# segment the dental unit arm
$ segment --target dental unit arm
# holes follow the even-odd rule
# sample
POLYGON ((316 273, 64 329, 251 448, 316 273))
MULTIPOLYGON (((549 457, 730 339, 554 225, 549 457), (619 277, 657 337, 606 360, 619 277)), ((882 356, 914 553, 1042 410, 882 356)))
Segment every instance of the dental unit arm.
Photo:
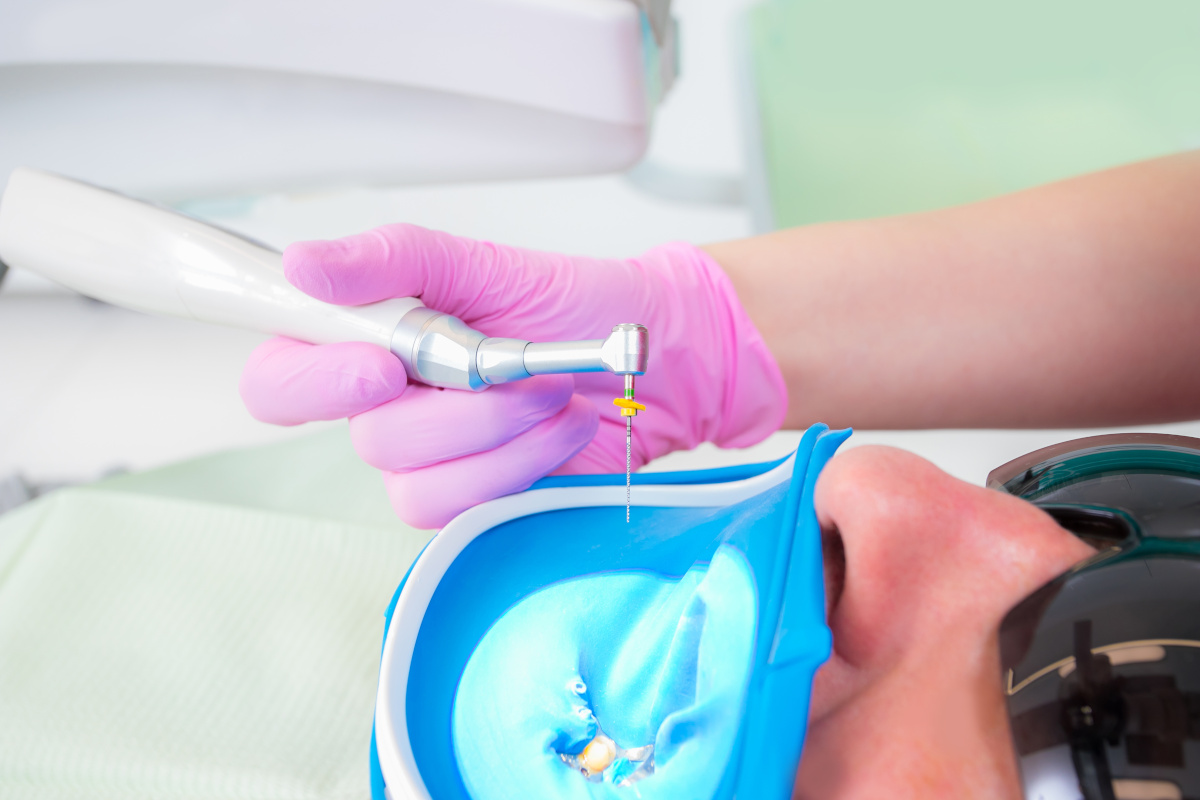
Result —
POLYGON ((606 339, 536 344, 519 339, 487 337, 452 316, 426 308, 415 298, 398 298, 360 306, 339 306, 316 300, 289 284, 283 274, 281 253, 249 239, 170 210, 54 174, 20 167, 12 172, 0 203, 0 261, 11 267, 32 271, 91 297, 122 307, 281 335, 316 344, 358 340, 379 345, 399 357, 410 379, 433 386, 478 391, 488 386, 545 374, 607 372, 626 377, 621 407, 623 416, 635 415, 640 405, 632 402, 633 376, 644 374, 648 358, 648 331, 639 324, 617 324, 606 339))

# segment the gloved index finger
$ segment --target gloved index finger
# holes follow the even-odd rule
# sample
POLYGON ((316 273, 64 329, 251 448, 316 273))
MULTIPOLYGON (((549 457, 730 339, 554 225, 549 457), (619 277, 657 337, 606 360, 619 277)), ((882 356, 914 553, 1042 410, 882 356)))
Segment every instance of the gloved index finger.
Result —
MULTIPOLYGON (((428 308, 449 313, 469 323, 522 317, 535 307, 557 306, 562 283, 575 284, 566 272, 570 258, 476 241, 407 224, 396 224, 335 240, 298 242, 287 247, 283 255, 284 274, 293 285, 319 300, 346 305, 358 305, 398 297, 419 297, 428 308)), ((514 335, 505 331, 494 335, 514 335)))

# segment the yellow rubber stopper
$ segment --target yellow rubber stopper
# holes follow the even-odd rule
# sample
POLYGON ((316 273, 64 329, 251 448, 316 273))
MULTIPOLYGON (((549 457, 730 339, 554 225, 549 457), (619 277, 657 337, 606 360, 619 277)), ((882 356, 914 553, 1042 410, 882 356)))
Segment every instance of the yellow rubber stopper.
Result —
POLYGON ((622 409, 622 416, 632 416, 636 415, 637 411, 642 411, 646 410, 646 406, 635 401, 624 398, 614 398, 613 404, 622 409))

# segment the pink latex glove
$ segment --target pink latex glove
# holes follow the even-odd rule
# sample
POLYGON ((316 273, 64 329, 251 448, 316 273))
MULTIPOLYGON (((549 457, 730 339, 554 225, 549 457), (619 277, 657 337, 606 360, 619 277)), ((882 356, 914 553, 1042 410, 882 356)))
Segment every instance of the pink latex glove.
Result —
MULTIPOLYGON (((731 283, 711 257, 689 244, 667 244, 630 260, 598 260, 510 248, 400 224, 333 241, 300 242, 287 248, 282 259, 287 280, 306 293, 333 304, 362 304, 397 297, 419 297, 427 307, 454 315, 486 335, 544 342, 604 338, 618 322, 638 322, 649 327, 650 357, 646 376, 637 378, 637 399, 648 407, 633 420, 633 466, 706 441, 733 447, 752 445, 780 427, 786 410, 786 391, 779 369, 737 299, 731 283)), ((256 348, 245 367, 240 388, 246 406, 257 419, 283 425, 347 417, 358 455, 381 471, 396 514, 414 527, 439 527, 474 504, 522 490, 546 475, 625 471, 625 425, 611 399, 622 395, 622 378, 606 373, 535 377, 475 393, 408 384, 400 361, 383 348, 359 342, 317 346, 277 337, 256 348)))

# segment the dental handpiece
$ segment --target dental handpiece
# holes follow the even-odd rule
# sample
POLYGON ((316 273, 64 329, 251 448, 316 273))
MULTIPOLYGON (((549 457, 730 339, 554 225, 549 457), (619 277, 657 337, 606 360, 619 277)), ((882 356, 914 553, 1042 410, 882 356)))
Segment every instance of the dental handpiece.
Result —
POLYGON ((313 299, 288 283, 283 274, 281 253, 245 237, 161 207, 54 174, 19 167, 11 175, 0 203, 0 262, 41 275, 88 296, 122 307, 281 335, 316 344, 358 340, 383 346, 397 356, 411 379, 432 386, 476 391, 499 384, 544 374, 606 372, 626 377, 627 388, 632 388, 632 376, 645 374, 648 358, 648 330, 640 324, 617 324, 605 339, 534 344, 520 339, 487 337, 455 317, 426 308, 416 298, 400 298, 359 306, 339 306, 313 299))

